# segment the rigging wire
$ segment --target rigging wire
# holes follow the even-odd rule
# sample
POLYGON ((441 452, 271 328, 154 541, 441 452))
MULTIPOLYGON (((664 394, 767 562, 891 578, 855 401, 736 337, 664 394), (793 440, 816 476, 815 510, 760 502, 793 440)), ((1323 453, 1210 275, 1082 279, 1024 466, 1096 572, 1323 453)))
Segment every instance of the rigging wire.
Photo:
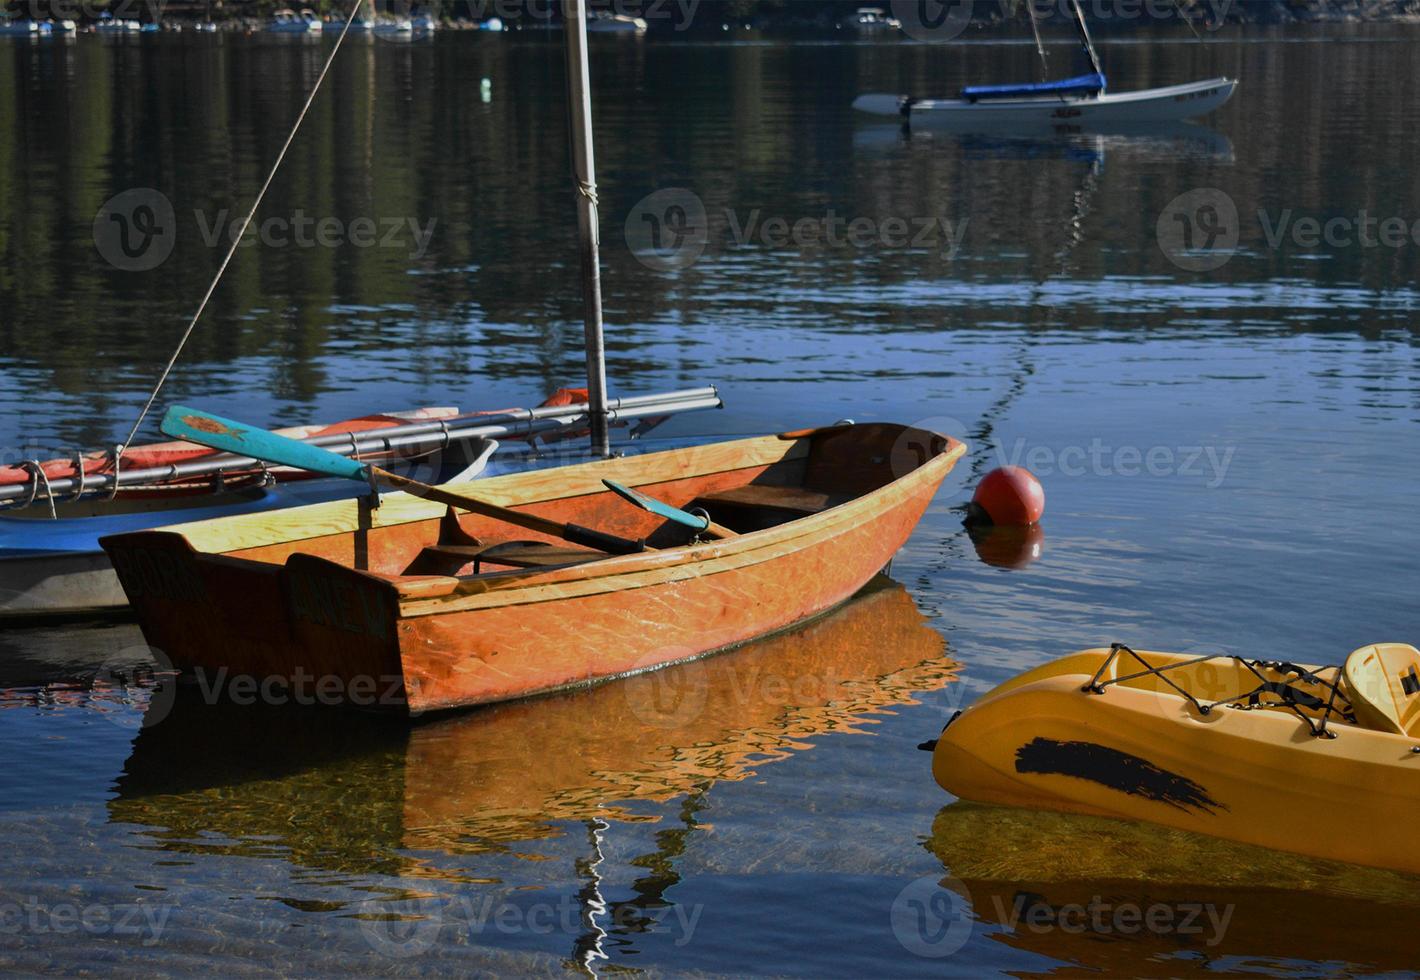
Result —
POLYGON ((286 156, 350 29, 365 0, 357 0, 320 73, 241 225, 240 232, 232 237, 229 247, 217 271, 158 379, 145 404, 120 447, 120 453, 127 450, 145 420, 225 273, 286 156))
POLYGON ((1040 58, 1042 74, 1041 81, 1048 81, 1049 71, 1047 53, 1044 47, 1038 25, 1035 7, 1035 0, 1026 0, 1026 8, 1031 25, 1038 54, 1040 58))

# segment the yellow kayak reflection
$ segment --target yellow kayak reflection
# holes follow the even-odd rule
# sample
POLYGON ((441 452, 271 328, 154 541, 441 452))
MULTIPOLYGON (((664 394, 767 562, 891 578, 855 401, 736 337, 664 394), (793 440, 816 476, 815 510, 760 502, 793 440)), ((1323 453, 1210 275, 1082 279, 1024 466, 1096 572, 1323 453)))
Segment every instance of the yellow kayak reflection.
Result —
POLYGON ((881 577, 848 604, 800 628, 749 645, 727 656, 704 659, 578 692, 500 705, 419 725, 325 708, 207 704, 196 690, 183 690, 164 719, 139 733, 109 811, 111 820, 147 825, 170 849, 285 856, 304 865, 405 874, 440 873, 397 850, 469 853, 561 833, 555 822, 591 818, 648 819, 618 805, 626 801, 663 801, 721 780, 743 780, 764 765, 811 747, 811 740, 827 733, 865 730, 881 714, 951 682, 959 669, 902 586, 881 577))
POLYGON ((1230 965, 1264 973, 1301 960, 1341 964, 1377 969, 1412 969, 1420 950, 1413 924, 1420 911, 1420 878, 1392 871, 1308 857, 1141 822, 960 801, 944 807, 936 816, 928 845, 949 877, 945 884, 964 898, 980 930, 989 930, 996 941, 1109 975, 1212 975, 1230 965))

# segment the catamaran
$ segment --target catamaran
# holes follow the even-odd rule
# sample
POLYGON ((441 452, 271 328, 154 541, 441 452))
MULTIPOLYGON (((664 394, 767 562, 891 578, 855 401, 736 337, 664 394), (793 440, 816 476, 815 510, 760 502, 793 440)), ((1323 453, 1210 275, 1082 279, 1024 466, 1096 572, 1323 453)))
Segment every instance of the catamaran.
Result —
MULTIPOLYGON (((1238 81, 1223 76, 1183 84, 1124 92, 1111 92, 1080 7, 1071 0, 1082 44, 1089 57, 1093 71, 1075 77, 1035 83, 974 85, 964 87, 957 98, 929 99, 906 94, 864 94, 854 101, 854 109, 871 115, 901 118, 905 125, 976 130, 987 128, 1082 128, 1105 126, 1137 126, 1199 118, 1217 109, 1231 98, 1238 81)), ((1036 30, 1037 47, 1044 62, 1045 54, 1036 30)), ((1032 29, 1037 30, 1033 14, 1032 29)))

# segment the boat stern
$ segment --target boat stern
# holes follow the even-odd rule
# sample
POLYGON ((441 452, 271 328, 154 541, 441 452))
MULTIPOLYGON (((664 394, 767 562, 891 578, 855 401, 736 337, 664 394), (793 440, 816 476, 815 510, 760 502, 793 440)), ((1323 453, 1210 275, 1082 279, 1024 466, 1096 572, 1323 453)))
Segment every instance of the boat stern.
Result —
POLYGON ((311 703, 408 710, 395 635, 398 594, 388 580, 308 555, 293 555, 285 565, 197 552, 181 534, 160 531, 120 535, 101 539, 155 658, 171 665, 215 700, 311 703))

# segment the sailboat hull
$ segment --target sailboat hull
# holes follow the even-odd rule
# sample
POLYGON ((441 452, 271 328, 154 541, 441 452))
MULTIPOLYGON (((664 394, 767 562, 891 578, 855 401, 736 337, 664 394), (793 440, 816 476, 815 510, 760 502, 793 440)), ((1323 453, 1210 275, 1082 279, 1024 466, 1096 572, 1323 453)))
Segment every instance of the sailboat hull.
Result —
POLYGON ((1238 81, 1221 77, 1175 86, 1081 97, 1030 97, 986 101, 948 100, 911 100, 899 95, 869 94, 858 97, 853 108, 868 115, 899 117, 913 127, 955 129, 969 131, 985 129, 1088 129, 1103 126, 1135 125, 1140 126, 1198 118, 1219 108, 1232 97, 1238 81))

